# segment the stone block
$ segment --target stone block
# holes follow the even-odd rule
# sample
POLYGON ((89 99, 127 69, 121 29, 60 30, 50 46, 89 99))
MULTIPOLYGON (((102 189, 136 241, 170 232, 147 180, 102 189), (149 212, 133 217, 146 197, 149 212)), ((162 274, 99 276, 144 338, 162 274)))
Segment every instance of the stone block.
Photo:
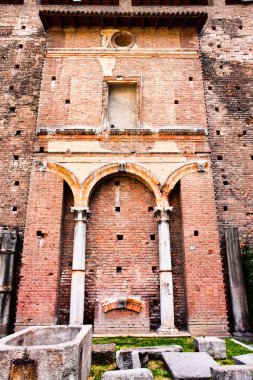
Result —
POLYGON ((140 360, 139 352, 136 350, 130 350, 124 349, 126 350, 120 350, 116 352, 116 362, 117 366, 120 370, 133 369, 142 368, 140 367, 144 366, 148 359, 145 355, 142 355, 142 356, 140 360))
POLYGON ((195 351, 200 352, 205 352, 207 353, 211 356, 216 359, 224 359, 227 357, 226 352, 226 346, 225 341, 219 338, 215 337, 198 337, 194 338, 194 347, 195 351))
POLYGON ((147 369, 129 369, 127 370, 106 371, 102 376, 102 380, 112 380, 116 379, 123 380, 144 380, 142 379, 149 380, 153 380, 153 376, 151 371, 147 369))
POLYGON ((67 326, 60 325, 56 326, 39 326, 29 328, 8 336, 0 340, 0 356, 1 380, 19 379, 24 378, 28 379, 27 373, 36 374, 36 380, 72 380, 74 379, 87 380, 89 375, 91 363, 92 326, 87 325, 83 326, 67 326))
POLYGON ((211 368, 212 380, 252 380, 253 376, 253 366, 249 366, 241 365, 243 366, 235 365, 229 365, 225 366, 220 366, 216 368, 211 368))
POLYGON ((218 365, 211 356, 204 352, 198 353, 190 353, 192 352, 182 353, 172 352, 170 353, 162 353, 163 360, 167 369, 171 372, 174 380, 188 380, 197 379, 208 380, 211 378, 211 374, 210 367, 214 367, 218 366, 218 365))
POLYGON ((117 351, 116 355, 116 359, 117 367, 120 369, 142 368, 147 364, 148 360, 162 360, 162 354, 166 352, 180 352, 183 350, 181 346, 177 345, 172 345, 168 346, 158 346, 142 347, 135 349, 125 349, 117 351))
POLYGON ((236 356, 233 357, 234 363, 234 364, 239 365, 244 365, 253 366, 253 353, 249 354, 248 354, 236 356))
POLYGON ((92 345, 92 364, 111 364, 115 362, 116 358, 116 344, 112 343, 110 344, 96 344, 92 345))

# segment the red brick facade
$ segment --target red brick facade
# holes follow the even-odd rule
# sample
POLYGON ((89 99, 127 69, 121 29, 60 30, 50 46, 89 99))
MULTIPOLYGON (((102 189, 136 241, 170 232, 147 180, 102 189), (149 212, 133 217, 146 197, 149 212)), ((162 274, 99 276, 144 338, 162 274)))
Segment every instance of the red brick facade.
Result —
POLYGON ((172 265, 175 324, 178 329, 188 329, 191 333, 226 334, 230 310, 224 242, 224 226, 239 227, 241 245, 252 244, 252 122, 252 51, 253 44, 251 15, 253 4, 225 5, 225 1, 215 0, 212 6, 191 6, 177 3, 173 5, 145 3, 141 6, 128 0, 121 0, 118 5, 99 4, 74 6, 40 5, 28 0, 18 6, 0 4, 0 67, 3 79, 0 84, 1 148, 0 227, 16 228, 20 231, 15 287, 17 294, 17 311, 13 297, 12 323, 16 318, 16 328, 36 324, 69 323, 74 233, 75 222, 71 207, 90 207, 87 229, 84 323, 98 323, 97 331, 102 332, 103 302, 121 296, 139 296, 144 304, 142 312, 119 310, 108 311, 108 320, 118 321, 124 330, 138 329, 137 325, 157 329, 160 323, 159 262, 157 221, 152 214, 155 207, 173 206, 169 221, 172 265), (135 129, 125 131, 118 125, 111 127, 108 115, 109 84, 118 81, 124 84, 135 83, 138 121, 135 129), (115 48, 113 37, 119 30, 132 35, 132 45, 128 48, 115 48), (186 12, 191 13, 174 19, 156 14, 141 17, 139 12, 186 12), (124 20, 118 13, 114 22, 103 15, 97 19, 91 11, 126 12, 124 20), (89 15, 67 16, 64 11, 90 11, 89 15), (50 15, 51 10, 61 10, 59 18, 50 15), (206 17, 195 12, 208 12, 208 20, 200 31, 206 17), (104 168, 115 165, 113 170, 101 174, 104 168), (46 9, 49 13, 40 18, 38 12, 46 9), (96 184, 89 194, 89 183, 96 184), (123 235, 123 240, 117 240, 117 235, 123 235), (135 321, 131 324, 131 312, 135 321))

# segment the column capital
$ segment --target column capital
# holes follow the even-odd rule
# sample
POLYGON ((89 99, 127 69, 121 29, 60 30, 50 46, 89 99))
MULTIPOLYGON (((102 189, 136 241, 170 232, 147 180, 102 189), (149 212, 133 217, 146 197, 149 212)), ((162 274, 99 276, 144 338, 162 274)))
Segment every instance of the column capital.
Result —
POLYGON ((74 213, 75 220, 78 221, 87 222, 87 219, 90 213, 89 208, 87 207, 71 207, 71 212, 74 213))
POLYGON ((154 211, 154 215, 158 220, 159 221, 169 221, 169 214, 173 209, 173 207, 155 207, 154 211))

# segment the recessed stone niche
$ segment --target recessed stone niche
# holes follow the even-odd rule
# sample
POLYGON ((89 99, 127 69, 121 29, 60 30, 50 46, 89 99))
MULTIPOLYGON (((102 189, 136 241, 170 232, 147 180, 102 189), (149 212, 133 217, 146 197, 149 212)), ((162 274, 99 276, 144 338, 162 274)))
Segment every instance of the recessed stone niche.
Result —
POLYGON ((98 303, 95 315, 94 328, 94 333, 109 333, 113 334, 124 333, 124 334, 140 332, 149 332, 150 330, 149 312, 148 303, 138 297, 132 296, 116 296, 110 298, 101 300, 98 303))

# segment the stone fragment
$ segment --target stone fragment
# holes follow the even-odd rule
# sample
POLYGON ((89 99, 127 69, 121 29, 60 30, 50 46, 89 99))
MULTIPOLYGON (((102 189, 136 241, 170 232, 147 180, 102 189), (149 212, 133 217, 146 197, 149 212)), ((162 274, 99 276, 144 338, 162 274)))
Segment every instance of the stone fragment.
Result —
POLYGON ((146 359, 144 354, 142 357, 142 363, 140 359, 139 352, 136 350, 129 350, 125 349, 127 350, 120 350, 116 352, 116 361, 117 367, 121 370, 131 369, 135 369, 140 368, 145 365, 146 360, 147 362, 147 357, 146 359))
POLYGON ((243 366, 235 365, 229 365, 225 366, 220 366, 216 368, 211 368, 212 380, 252 380, 253 376, 253 366, 249 366, 241 365, 243 366))
POLYGON ((211 356, 204 352, 198 353, 194 353, 190 352, 184 353, 170 352, 172 353, 162 353, 163 360, 167 369, 171 372, 174 380, 193 380, 197 379, 208 380, 211 378, 211 374, 210 367, 214 367, 218 366, 218 365, 211 356))
POLYGON ((180 352, 183 350, 181 346, 177 345, 172 345, 168 346, 158 346, 142 347, 135 349, 125 349, 117 351, 116 355, 116 359, 117 367, 120 369, 142 368, 147 364, 148 360, 162 360, 162 353, 169 352, 180 352))
POLYGON ((95 364, 111 364, 115 362, 116 356, 116 344, 112 343, 110 344, 96 344, 92 345, 92 363, 95 364))
POLYGON ((0 339, 0 380, 16 380, 20 379, 33 380, 75 380, 73 379, 87 380, 90 372, 91 360, 92 326, 88 325, 78 326, 75 325, 71 326, 58 325, 56 326, 34 326, 10 335, 4 338, 0 339))
POLYGON ((253 366, 253 353, 249 354, 248 354, 236 356, 233 357, 234 363, 234 364, 239 365, 244 365, 253 366))
POLYGON ((195 351, 200 352, 205 352, 209 354, 211 356, 216 359, 224 359, 227 357, 226 352, 226 346, 225 341, 219 338, 215 337, 196 337, 198 338, 194 338, 194 347, 195 351))
POLYGON ((102 380, 112 380, 116 379, 123 380, 144 380, 142 379, 149 380, 153 380, 153 376, 151 371, 147 369, 129 369, 127 370, 106 371, 102 376, 102 380))

